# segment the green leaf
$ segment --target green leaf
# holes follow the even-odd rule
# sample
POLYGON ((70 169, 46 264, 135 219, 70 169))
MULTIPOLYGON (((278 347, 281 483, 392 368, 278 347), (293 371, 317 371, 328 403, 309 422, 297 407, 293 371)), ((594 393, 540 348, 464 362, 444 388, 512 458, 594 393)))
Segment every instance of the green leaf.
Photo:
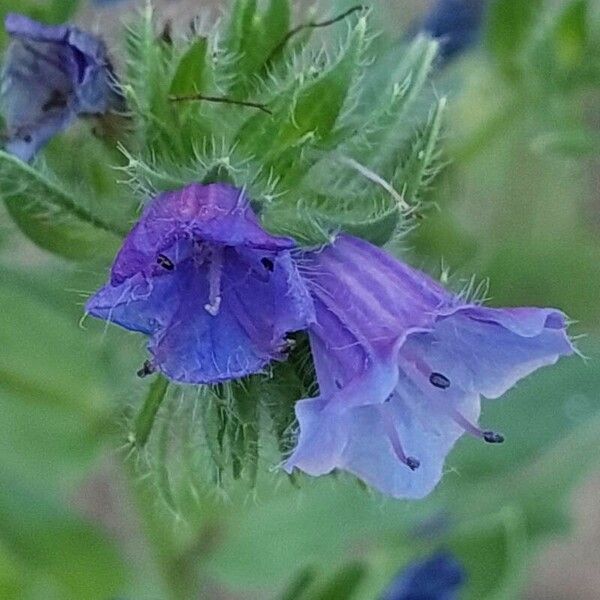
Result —
POLYGON ((293 579, 281 596, 279 600, 306 600, 306 593, 308 589, 314 581, 316 577, 316 570, 311 567, 307 567, 299 572, 293 579))
POLYGON ((345 599, 349 600, 354 597, 359 586, 366 573, 366 568, 364 564, 360 563, 352 563, 342 568, 324 585, 322 589, 314 593, 310 593, 306 596, 307 600, 332 600, 345 599))
POLYGON ((461 595, 466 600, 479 600, 483 598, 491 600, 506 600, 518 597, 525 569, 528 549, 524 517, 517 507, 505 506, 500 512, 466 523, 453 532, 443 543, 460 562, 467 572, 466 583, 461 595))
POLYGON ((0 539, 27 570, 28 577, 36 579, 44 586, 56 592, 56 597, 66 600, 103 600, 120 592, 125 582, 125 569, 114 547, 99 532, 79 518, 69 513, 40 490, 24 486, 22 482, 15 478, 10 479, 3 475, 0 484, 0 539))
POLYGON ((180 60, 172 80, 169 92, 170 95, 181 96, 196 94, 206 89, 206 83, 205 79, 208 42, 206 38, 202 37, 194 41, 182 56, 180 60))
POLYGON ((521 0, 497 0, 490 4, 488 20, 487 44, 504 74, 512 80, 522 74, 521 53, 524 46, 528 41, 528 36, 533 35, 533 28, 535 21, 543 6, 542 0, 529 0, 525 2, 521 0))
POLYGON ((52 180, 52 177, 37 170, 13 156, 0 151, 0 194, 12 218, 22 232, 37 245, 44 249, 64 257, 76 260, 85 260, 111 258, 117 250, 120 243, 120 235, 126 233, 126 229, 106 222, 86 209, 73 197, 52 180))

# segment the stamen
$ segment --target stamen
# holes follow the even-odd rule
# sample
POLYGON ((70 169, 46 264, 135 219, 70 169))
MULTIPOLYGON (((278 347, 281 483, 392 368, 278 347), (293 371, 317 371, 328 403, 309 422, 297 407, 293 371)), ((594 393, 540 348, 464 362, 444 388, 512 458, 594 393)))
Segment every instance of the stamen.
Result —
POLYGON ((274 268, 274 264, 272 260, 266 257, 261 258, 261 263, 266 270, 270 272, 273 272, 274 268))
POLYGON ((212 248, 208 279, 209 279, 209 302, 204 305, 204 309, 213 316, 216 316, 219 312, 222 299, 221 292, 221 283, 223 263, 223 252, 221 248, 214 247, 216 248, 212 248))
POLYGON ((174 264, 168 257, 163 254, 159 254, 157 257, 157 264, 167 270, 171 271, 173 270, 175 265, 174 264))
POLYGON ((502 434, 491 431, 484 431, 483 434, 483 439, 488 443, 495 444, 499 443, 503 443, 505 438, 502 434))
POLYGON ((417 470, 420 466, 420 461, 416 458, 411 456, 407 456, 403 448, 397 432, 393 425, 391 419, 387 414, 383 414, 383 421, 387 436, 398 459, 412 471, 417 470))
POLYGON ((432 372, 429 377, 429 382, 434 386, 441 389, 447 389, 450 385, 450 380, 444 375, 438 372, 432 372))
POLYGON ((461 414, 457 411, 453 409, 449 409, 449 412, 452 419, 469 434, 488 443, 495 444, 502 443, 505 439, 503 435, 489 430, 484 431, 469 421, 461 414))
POLYGON ((146 360, 143 364, 141 368, 137 371, 137 376, 141 378, 144 378, 152 374, 156 371, 156 369, 152 363, 148 360, 146 360))

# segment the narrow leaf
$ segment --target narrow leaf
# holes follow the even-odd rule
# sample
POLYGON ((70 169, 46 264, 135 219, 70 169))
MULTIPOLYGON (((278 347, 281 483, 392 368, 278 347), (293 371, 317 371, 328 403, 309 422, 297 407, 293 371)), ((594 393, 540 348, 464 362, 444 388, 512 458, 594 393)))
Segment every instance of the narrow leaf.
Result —
POLYGON ((128 232, 125 227, 106 222, 86 209, 56 183, 52 179, 50 175, 40 172, 13 156, 0 151, 0 194, 6 205, 8 212, 22 232, 40 247, 57 254, 75 260, 87 260, 103 256, 112 257, 120 242, 120 236, 128 232))
POLYGON ((152 430, 158 411, 165 397, 168 387, 168 380, 159 374, 152 383, 140 411, 135 419, 134 428, 134 440, 137 447, 140 448, 144 447, 152 430))

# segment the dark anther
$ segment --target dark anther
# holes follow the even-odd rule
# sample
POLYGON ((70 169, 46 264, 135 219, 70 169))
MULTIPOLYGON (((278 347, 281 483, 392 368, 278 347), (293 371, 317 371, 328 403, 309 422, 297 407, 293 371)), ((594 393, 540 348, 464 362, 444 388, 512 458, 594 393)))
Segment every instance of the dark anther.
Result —
POLYGON ((413 457, 407 456, 406 459, 406 465, 413 471, 417 470, 420 466, 420 461, 417 459, 413 457))
POLYGON ((154 367, 149 360, 146 360, 142 366, 137 372, 137 376, 141 378, 143 378, 154 373, 155 372, 155 368, 154 367))
POLYGON ((26 143, 31 143, 32 141, 32 136, 28 134, 24 136, 23 139, 26 143))
POLYGON ((165 269, 171 271, 174 269, 174 263, 167 257, 163 254, 159 254, 157 258, 157 264, 159 265, 165 269))
POLYGON ((337 389, 341 389, 342 388, 342 384, 340 380, 336 378, 335 378, 334 382, 337 389))
POLYGON ((165 43, 166 45, 171 46, 173 45, 173 24, 171 20, 167 20, 164 25, 162 32, 160 36, 161 41, 165 43))
POLYGON ((492 431, 483 431, 483 437, 484 441, 491 444, 496 444, 503 443, 505 439, 503 435, 492 431))
POLYGON ((67 104, 67 99, 65 95, 59 90, 54 89, 51 93, 49 98, 42 106, 42 111, 46 112, 54 108, 64 108, 67 104))
POLYGON ((447 377, 442 374, 437 372, 432 372, 429 377, 429 382, 434 386, 441 389, 447 389, 450 385, 450 381, 447 377))
POLYGON ((272 260, 264 256, 261 260, 261 264, 263 265, 265 269, 271 272, 273 272, 274 268, 274 264, 272 260))

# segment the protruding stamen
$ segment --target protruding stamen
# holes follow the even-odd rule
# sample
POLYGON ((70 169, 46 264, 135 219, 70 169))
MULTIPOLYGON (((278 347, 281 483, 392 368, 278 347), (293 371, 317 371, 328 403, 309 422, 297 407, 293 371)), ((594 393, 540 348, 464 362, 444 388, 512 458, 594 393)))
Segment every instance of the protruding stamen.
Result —
POLYGON ((382 418, 388 438, 398 459, 412 471, 417 470, 420 466, 420 461, 416 458, 411 456, 407 456, 404 450, 396 430, 392 422, 390 414, 384 414, 382 418))
POLYGON ((222 298, 221 295, 221 283, 223 263, 223 252, 221 248, 212 248, 208 277, 209 281, 209 302, 203 306, 207 312, 213 316, 216 316, 219 312, 222 298))
POLYGON ((167 270, 172 271, 174 268, 174 264, 168 257, 163 254, 159 254, 157 257, 157 264, 167 270))
POLYGON ((146 360, 143 364, 141 368, 137 371, 137 376, 141 378, 143 378, 152 374, 156 371, 156 369, 152 363, 148 360, 146 360))
POLYGON ((450 380, 444 375, 438 372, 432 372, 429 377, 429 382, 434 386, 441 389, 447 389, 450 385, 450 380))
POLYGON ((469 434, 488 443, 495 444, 504 442, 504 435, 488 430, 484 431, 469 421, 461 414, 455 410, 451 410, 450 415, 453 420, 469 434))

